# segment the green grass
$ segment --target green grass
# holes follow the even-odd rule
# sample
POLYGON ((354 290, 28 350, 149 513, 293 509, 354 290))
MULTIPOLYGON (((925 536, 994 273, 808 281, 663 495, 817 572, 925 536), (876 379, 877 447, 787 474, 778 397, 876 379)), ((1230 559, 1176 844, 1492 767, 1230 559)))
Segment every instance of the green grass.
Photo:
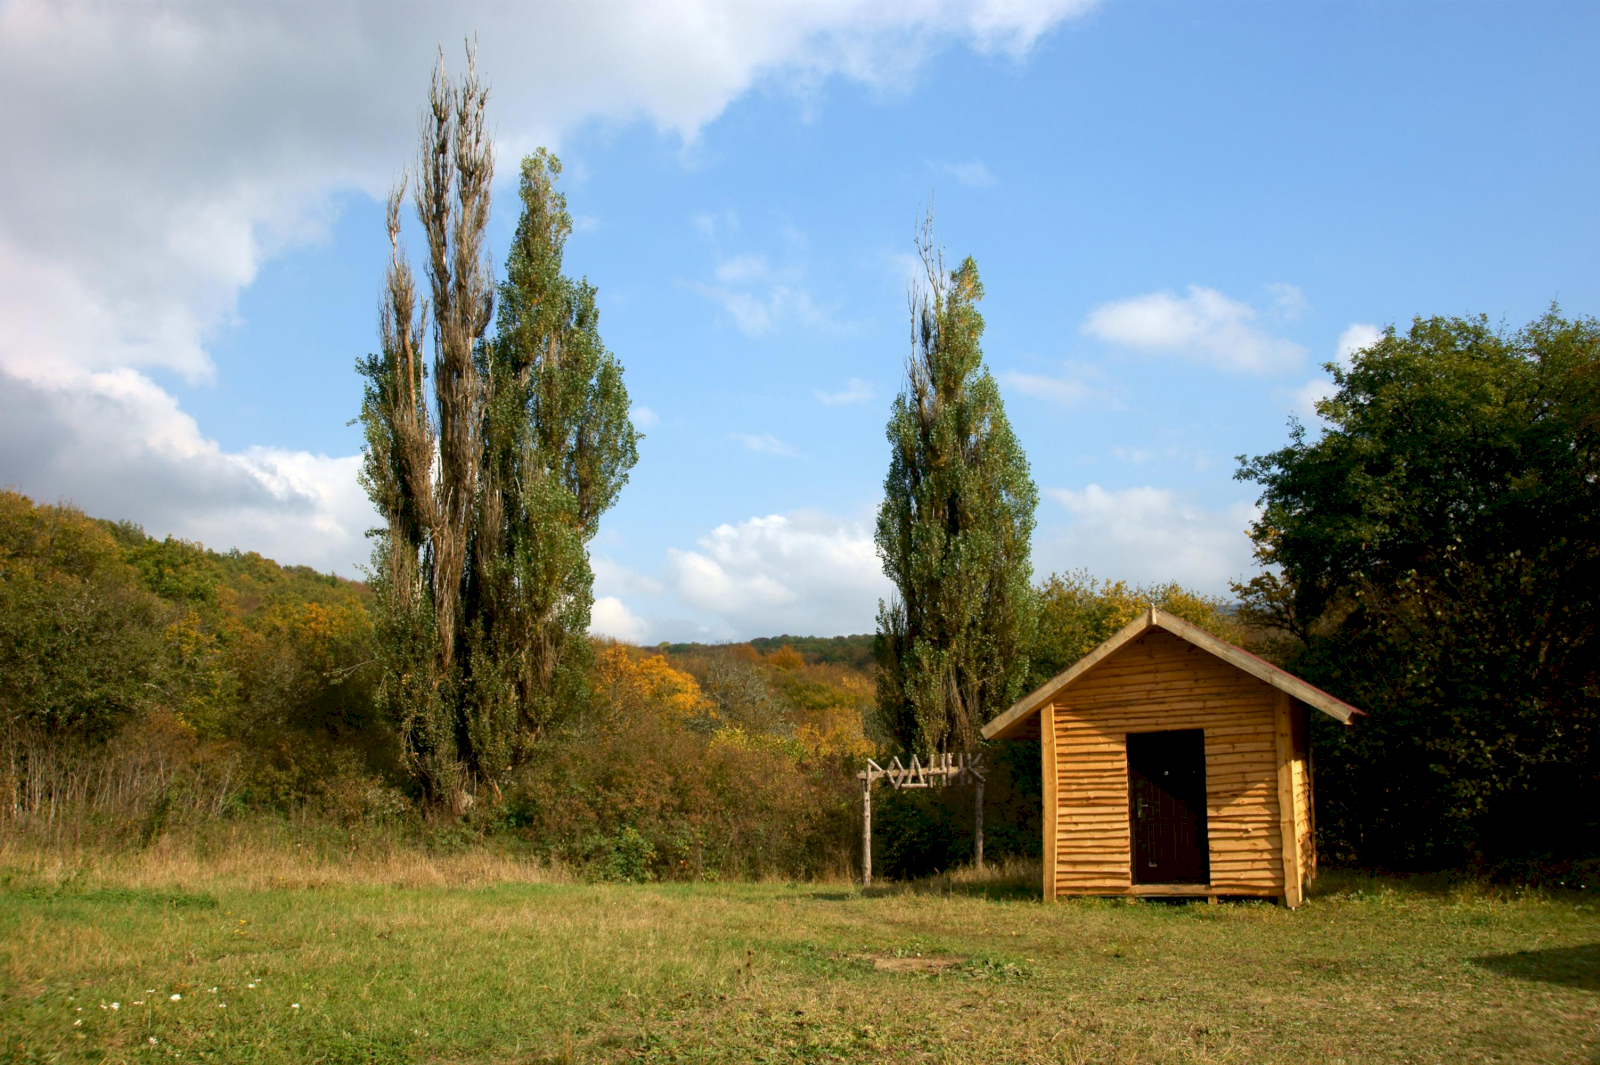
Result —
POLYGON ((199 873, 184 865, 174 877, 107 864, 95 873, 16 862, 0 879, 0 1061, 456 1062, 639 1061, 1228 1062, 1594 1062, 1600 1045, 1600 927, 1592 901, 1331 876, 1298 913, 1262 904, 1204 905, 1078 901, 1042 905, 1026 891, 968 878, 866 896, 847 885, 596 885, 499 879, 495 870, 420 876, 199 873), (880 971, 875 958, 962 958, 940 971, 880 971))

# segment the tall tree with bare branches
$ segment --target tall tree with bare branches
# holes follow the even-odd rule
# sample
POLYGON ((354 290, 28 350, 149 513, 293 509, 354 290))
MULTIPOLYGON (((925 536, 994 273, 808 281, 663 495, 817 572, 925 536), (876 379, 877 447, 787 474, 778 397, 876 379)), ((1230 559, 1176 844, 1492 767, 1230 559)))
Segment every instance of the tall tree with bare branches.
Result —
POLYGON ((400 238, 405 177, 390 195, 386 217, 392 250, 380 307, 380 352, 358 362, 366 383, 362 414, 366 440, 363 483, 383 518, 373 564, 385 698, 399 731, 405 756, 426 797, 436 802, 457 799, 473 780, 495 784, 539 730, 582 701, 593 585, 586 547, 637 457, 621 365, 599 340, 594 287, 560 274, 562 245, 571 228, 563 198, 553 190, 560 163, 542 150, 522 165, 523 214, 510 255, 496 336, 488 338, 496 290, 485 246, 494 158, 485 122, 487 96, 469 50, 466 74, 458 83, 437 67, 423 117, 414 199, 427 244, 427 299, 422 299, 400 238), (433 334, 432 397, 422 354, 429 323, 433 334))
POLYGON ((907 363, 907 384, 894 403, 887 431, 892 453, 875 535, 879 553, 898 596, 881 606, 875 650, 879 668, 879 711, 888 730, 905 748, 925 753, 975 749, 981 724, 1021 694, 1038 610, 1031 583, 1030 541, 1038 495, 1024 454, 1008 423, 997 385, 984 365, 980 341, 985 324, 976 307, 984 292, 972 258, 949 271, 933 238, 931 216, 920 229, 917 244, 925 276, 911 296, 912 350, 907 363))

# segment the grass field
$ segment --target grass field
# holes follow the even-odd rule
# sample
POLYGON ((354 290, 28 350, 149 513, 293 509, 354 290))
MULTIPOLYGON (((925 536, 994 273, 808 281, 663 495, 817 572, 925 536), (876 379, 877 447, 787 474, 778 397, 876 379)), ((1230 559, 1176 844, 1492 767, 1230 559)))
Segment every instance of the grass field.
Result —
POLYGON ((0 1061, 459 1062, 723 1061, 1144 1062, 1595 1062, 1600 1054, 1600 924, 1592 897, 1548 897, 1331 875, 1298 913, 1260 904, 1204 905, 1076 901, 1042 905, 1025 877, 960 878, 867 895, 845 884, 623 886, 575 884, 503 858, 399 859, 342 867, 283 859, 251 865, 150 860, 75 865, 0 854, 0 1061))

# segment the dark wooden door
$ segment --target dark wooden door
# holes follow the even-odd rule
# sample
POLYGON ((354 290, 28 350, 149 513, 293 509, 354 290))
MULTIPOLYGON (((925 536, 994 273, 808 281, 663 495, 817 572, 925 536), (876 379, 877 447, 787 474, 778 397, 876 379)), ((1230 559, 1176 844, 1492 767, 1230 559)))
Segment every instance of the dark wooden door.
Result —
POLYGON ((1205 753, 1203 729, 1128 734, 1127 740, 1133 883, 1207 883, 1209 879, 1208 845, 1206 824, 1205 753))

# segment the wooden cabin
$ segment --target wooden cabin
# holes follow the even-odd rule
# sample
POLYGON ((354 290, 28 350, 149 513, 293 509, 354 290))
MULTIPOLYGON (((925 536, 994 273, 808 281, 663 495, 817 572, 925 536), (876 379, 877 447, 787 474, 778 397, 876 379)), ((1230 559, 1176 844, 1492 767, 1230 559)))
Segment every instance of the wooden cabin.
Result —
POLYGON ((985 740, 1040 738, 1044 796, 1043 895, 1270 897, 1296 908, 1315 873, 1311 763, 1305 715, 1310 708, 1348 724, 1361 712, 1285 671, 1168 613, 1153 608, 1066 670, 1009 708, 982 729, 985 740))

